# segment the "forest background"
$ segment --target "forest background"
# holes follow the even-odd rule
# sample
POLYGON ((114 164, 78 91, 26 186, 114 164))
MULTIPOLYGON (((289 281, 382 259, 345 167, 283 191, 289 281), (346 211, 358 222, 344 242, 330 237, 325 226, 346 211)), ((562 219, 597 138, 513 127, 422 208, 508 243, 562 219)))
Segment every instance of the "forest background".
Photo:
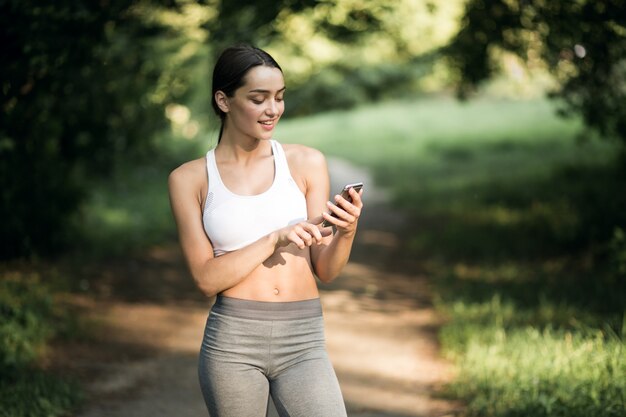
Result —
POLYGON ((30 407, 61 413, 77 404, 76 387, 39 372, 45 345, 55 337, 80 337, 79 325, 56 299, 58 293, 88 291, 89 282, 55 267, 72 259, 95 259, 138 251, 174 237, 161 175, 216 142, 216 121, 210 110, 210 71, 215 55, 226 45, 243 40, 269 50, 285 70, 288 93, 285 130, 326 151, 370 166, 381 184, 392 188, 397 204, 409 214, 406 241, 407 255, 433 260, 429 271, 437 284, 441 311, 451 319, 440 335, 449 356, 484 369, 491 351, 492 374, 477 375, 478 370, 466 367, 448 394, 468 401, 470 415, 572 415, 612 415, 624 410, 625 389, 623 348, 626 265, 626 167, 624 152, 626 133, 626 6, 619 0, 556 2, 511 0, 397 1, 358 0, 298 1, 4 1, 0 1, 1 62, 0 155, 0 257, 3 261, 0 285, 2 398, 15 398, 14 410, 30 407), (532 344, 554 347, 544 357, 545 373, 538 377, 532 366, 510 386, 490 384, 493 373, 510 376, 513 369, 497 360, 518 355, 523 363, 533 363, 532 344), (405 124, 421 112, 451 131, 405 124), (379 119, 379 125, 361 133, 350 120, 365 115, 379 119), (592 356, 600 363, 593 372, 574 372, 592 356), (558 349, 561 358, 562 368, 548 366, 558 349), (21 401, 39 389, 40 403, 21 401), (483 381, 467 388, 462 379, 483 381), (477 123, 497 119, 503 124, 477 123), (465 107, 451 98, 467 100, 465 107))

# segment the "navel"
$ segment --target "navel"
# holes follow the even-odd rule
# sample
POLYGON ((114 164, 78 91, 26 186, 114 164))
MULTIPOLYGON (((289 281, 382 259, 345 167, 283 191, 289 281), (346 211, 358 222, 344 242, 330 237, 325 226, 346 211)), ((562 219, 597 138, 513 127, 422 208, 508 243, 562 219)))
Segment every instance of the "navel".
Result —
POLYGON ((278 288, 276 286, 273 291, 273 292, 275 295, 279 295, 280 292, 278 288))

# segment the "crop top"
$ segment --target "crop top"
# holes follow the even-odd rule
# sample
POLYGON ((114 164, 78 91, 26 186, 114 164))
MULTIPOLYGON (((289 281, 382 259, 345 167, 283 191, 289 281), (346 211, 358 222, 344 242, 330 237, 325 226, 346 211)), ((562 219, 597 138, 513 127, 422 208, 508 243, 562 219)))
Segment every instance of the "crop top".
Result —
POLYGON ((254 195, 241 195, 231 192, 224 184, 220 176, 216 163, 214 149, 208 151, 206 157, 208 180, 208 191, 203 211, 203 223, 205 231, 212 244, 215 256, 220 256, 230 251, 234 251, 250 244, 264 236, 283 227, 306 220, 307 216, 306 198, 292 178, 283 148, 277 141, 271 140, 272 153, 274 157, 274 177, 273 182, 269 189, 260 194, 254 195))

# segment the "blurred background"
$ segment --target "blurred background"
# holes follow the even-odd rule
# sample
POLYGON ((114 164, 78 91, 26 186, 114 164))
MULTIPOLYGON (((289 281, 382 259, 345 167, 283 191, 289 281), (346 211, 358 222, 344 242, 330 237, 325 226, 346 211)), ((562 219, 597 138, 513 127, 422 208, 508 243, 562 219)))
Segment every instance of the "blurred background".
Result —
MULTIPOLYGON (((544 1, 540 0, 262 0, 4 1, 0 2, 0 239, 0 399, 3 416, 67 415, 82 403, 80 384, 49 369, 50 348, 58 341, 92 339, 76 311, 76 294, 82 301, 116 296, 131 299, 146 288, 121 286, 101 271, 154 250, 177 242, 167 196, 167 174, 184 161, 200 157, 215 144, 219 125, 211 110, 210 80, 213 61, 222 48, 234 42, 249 42, 269 51, 283 67, 287 84, 286 111, 276 136, 281 141, 307 144, 368 170, 378 185, 389 191, 390 203, 405 215, 397 256, 414 261, 432 282, 434 306, 446 323, 438 334, 442 354, 456 364, 457 374, 442 395, 465 402, 467 416, 623 416, 626 408, 626 353, 624 349, 626 288, 626 2, 619 0, 544 1)), ((154 300, 160 300, 171 288, 154 290, 154 300)))

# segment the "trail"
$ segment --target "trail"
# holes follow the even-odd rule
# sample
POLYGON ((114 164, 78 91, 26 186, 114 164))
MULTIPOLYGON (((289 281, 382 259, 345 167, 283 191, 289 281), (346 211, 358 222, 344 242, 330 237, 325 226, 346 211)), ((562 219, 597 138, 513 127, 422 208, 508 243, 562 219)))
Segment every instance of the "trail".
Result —
MULTIPOLYGON (((440 358, 436 335, 440 321, 432 306, 428 279, 408 266, 396 262, 400 231, 403 223, 401 214, 391 208, 384 190, 376 188, 368 173, 340 160, 330 159, 332 190, 337 190, 346 182, 365 181, 364 200, 366 205, 351 258, 342 275, 333 284, 320 286, 325 319, 328 350, 337 373, 350 417, 429 417, 458 415, 459 405, 436 397, 436 391, 451 377, 452 367, 440 358)), ((194 288, 176 244, 151 250, 141 257, 112 262, 101 268, 86 268, 83 272, 105 297, 75 299, 74 303, 97 328, 92 340, 65 346, 58 356, 58 367, 70 371, 85 381, 88 400, 78 417, 186 417, 207 415, 198 384, 196 371, 197 355, 210 303, 194 288)))

